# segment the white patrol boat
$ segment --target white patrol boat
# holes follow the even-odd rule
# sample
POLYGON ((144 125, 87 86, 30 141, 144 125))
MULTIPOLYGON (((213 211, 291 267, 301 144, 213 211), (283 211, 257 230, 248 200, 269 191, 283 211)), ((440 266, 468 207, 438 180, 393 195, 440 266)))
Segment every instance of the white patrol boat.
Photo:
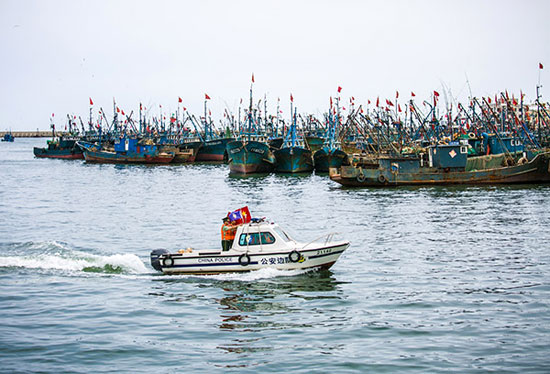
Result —
POLYGON ((282 270, 289 270, 318 268, 329 269, 349 246, 349 241, 333 241, 335 233, 326 234, 313 241, 306 243, 298 242, 292 238, 277 224, 260 219, 254 219, 250 222, 238 226, 232 247, 228 251, 214 250, 195 250, 190 248, 171 253, 163 249, 158 249, 151 252, 151 264, 153 268, 166 274, 211 274, 250 271, 265 268, 272 268, 282 270))

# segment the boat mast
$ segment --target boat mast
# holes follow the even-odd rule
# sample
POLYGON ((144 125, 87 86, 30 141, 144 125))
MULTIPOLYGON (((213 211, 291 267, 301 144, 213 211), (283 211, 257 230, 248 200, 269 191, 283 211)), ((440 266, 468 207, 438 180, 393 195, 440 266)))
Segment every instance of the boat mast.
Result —
POLYGON ((253 91, 252 93, 253 87, 253 83, 252 81, 250 88, 250 98, 249 102, 248 119, 248 141, 249 143, 251 139, 252 123, 252 115, 253 95, 253 91))

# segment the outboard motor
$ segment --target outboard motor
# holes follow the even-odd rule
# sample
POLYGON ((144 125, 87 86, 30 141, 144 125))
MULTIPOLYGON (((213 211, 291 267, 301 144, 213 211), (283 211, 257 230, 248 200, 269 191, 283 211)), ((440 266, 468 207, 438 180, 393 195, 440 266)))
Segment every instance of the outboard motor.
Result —
POLYGON ((150 261, 153 268, 158 271, 162 271, 162 270, 159 258, 162 255, 170 253, 165 249, 156 249, 151 252, 150 257, 150 261))

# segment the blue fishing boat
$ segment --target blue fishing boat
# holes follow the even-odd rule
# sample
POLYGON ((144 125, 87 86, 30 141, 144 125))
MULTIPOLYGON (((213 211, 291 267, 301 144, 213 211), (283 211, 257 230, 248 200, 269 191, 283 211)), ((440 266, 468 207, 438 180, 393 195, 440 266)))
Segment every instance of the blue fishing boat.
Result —
POLYGON ((332 168, 338 168, 344 165, 349 165, 348 155, 341 149, 341 144, 337 139, 338 123, 337 116, 333 115, 333 113, 329 113, 328 117, 328 121, 325 138, 325 141, 322 148, 316 151, 313 156, 315 169, 318 172, 328 172, 332 168))
POLYGON ((230 134, 226 133, 221 136, 215 133, 212 122, 208 120, 207 113, 207 109, 206 105, 207 101, 205 98, 204 121, 203 120, 204 127, 204 136, 201 136, 201 143, 196 156, 195 161, 215 161, 222 162, 228 160, 227 148, 227 144, 235 139, 230 136, 230 134))
POLYGON ((9 132, 5 133, 2 139, 3 142, 14 142, 14 137, 11 131, 11 129, 9 132))
POLYGON ((298 136, 296 129, 296 112, 294 112, 293 119, 288 132, 285 137, 282 147, 274 152, 276 160, 275 172, 286 173, 292 173, 309 172, 313 170, 313 164, 312 153, 305 143, 303 136, 298 136))
POLYGON ((243 174, 268 173, 274 170, 275 166, 275 157, 267 142, 267 137, 259 132, 259 126, 255 124, 252 115, 252 86, 250 92, 250 101, 247 119, 248 129, 246 132, 241 132, 238 139, 230 141, 226 147, 228 158, 230 173, 235 174, 243 174))
POLYGON ((102 147, 101 143, 92 143, 81 141, 77 143, 83 151, 86 162, 109 163, 143 163, 147 164, 164 163, 168 163, 172 161, 175 155, 171 152, 160 152, 157 145, 155 145, 151 139, 140 139, 128 136, 124 136, 115 140, 114 149, 109 149, 102 147))

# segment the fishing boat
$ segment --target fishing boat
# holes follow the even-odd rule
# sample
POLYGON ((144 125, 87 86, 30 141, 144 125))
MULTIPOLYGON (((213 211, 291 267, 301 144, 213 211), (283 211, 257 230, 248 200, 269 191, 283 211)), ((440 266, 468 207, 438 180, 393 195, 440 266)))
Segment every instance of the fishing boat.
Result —
POLYGON ((325 141, 322 147, 316 151, 313 156, 315 169, 318 172, 329 172, 330 168, 338 168, 344 165, 349 165, 348 155, 341 148, 341 144, 337 139, 338 125, 339 121, 337 116, 333 115, 333 113, 329 113, 328 118, 328 124, 325 137, 325 141))
POLYGON ((550 152, 544 151, 533 153, 530 159, 528 152, 508 153, 471 157, 467 157, 468 152, 466 143, 458 144, 434 145, 427 148, 426 154, 400 155, 381 155, 375 159, 369 158, 363 163, 360 158, 355 165, 330 170, 330 178, 341 185, 359 187, 383 187, 409 185, 445 185, 468 184, 508 184, 531 183, 545 183, 550 182, 550 152))
POLYGON ((230 173, 235 174, 245 174, 268 173, 274 170, 275 166, 275 157, 268 143, 267 137, 259 131, 259 124, 254 121, 252 114, 252 86, 250 92, 250 102, 247 119, 248 127, 247 131, 242 131, 237 139, 227 143, 226 151, 227 150, 230 173))
POLYGON ((15 139, 11 131, 7 132, 6 132, 2 138, 2 142, 14 142, 14 138, 15 139))
POLYGON ((296 112, 294 112, 293 119, 288 132, 285 137, 282 147, 274 152, 276 163, 275 172, 286 173, 292 173, 309 172, 313 170, 313 164, 312 153, 305 142, 303 136, 298 136, 296 128, 296 112))
POLYGON ((153 250, 150 255, 151 264, 153 268, 166 274, 212 274, 234 272, 242 272, 270 268, 280 270, 318 269, 329 269, 349 246, 349 241, 334 241, 334 233, 326 234, 306 244, 295 240, 277 224, 263 219, 252 219, 251 221, 238 226, 233 244, 229 250, 223 251, 219 249, 201 250, 195 250, 190 248, 171 253, 164 249, 153 250))
POLYGON ((212 122, 209 118, 207 111, 207 102, 210 98, 206 95, 205 95, 204 114, 203 129, 204 127, 204 135, 201 139, 201 144, 198 150, 195 161, 203 162, 204 161, 215 161, 220 162, 227 161, 228 157, 226 148, 228 143, 234 140, 230 132, 222 135, 216 134, 212 122))
POLYGON ((171 152, 160 152, 155 144, 149 139, 139 139, 131 137, 123 137, 117 139, 114 144, 114 149, 107 149, 102 147, 100 143, 91 143, 80 141, 77 143, 83 151, 86 162, 110 163, 138 163, 150 164, 169 163, 174 159, 175 154, 171 152))
POLYGON ((226 148, 228 143, 235 140, 234 138, 213 137, 209 139, 202 142, 199 148, 195 161, 216 161, 220 162, 227 161, 228 157, 226 148))
POLYGON ((47 141, 47 147, 45 148, 34 147, 33 150, 34 156, 38 158, 45 158, 68 159, 85 159, 81 148, 76 144, 80 139, 74 136, 61 136, 47 141))
POLYGON ((253 134, 247 134, 243 133, 241 139, 235 140, 227 144, 228 161, 231 174, 243 174, 266 173, 273 171, 275 164, 275 157, 273 153, 266 142, 264 137, 253 134))

